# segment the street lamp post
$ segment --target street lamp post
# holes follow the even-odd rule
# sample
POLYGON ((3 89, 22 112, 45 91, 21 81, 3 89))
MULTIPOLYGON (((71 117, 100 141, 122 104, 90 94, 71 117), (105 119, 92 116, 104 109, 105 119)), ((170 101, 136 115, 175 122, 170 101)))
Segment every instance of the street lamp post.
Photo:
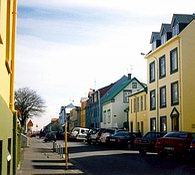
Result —
POLYGON ((68 169, 68 149, 67 134, 67 128, 68 120, 66 112, 67 107, 68 108, 74 108, 75 107, 71 102, 70 104, 66 106, 62 106, 62 109, 63 113, 62 114, 64 118, 64 123, 65 121, 64 125, 65 123, 64 128, 65 132, 64 130, 64 138, 65 136, 64 140, 65 152, 65 168, 68 169))

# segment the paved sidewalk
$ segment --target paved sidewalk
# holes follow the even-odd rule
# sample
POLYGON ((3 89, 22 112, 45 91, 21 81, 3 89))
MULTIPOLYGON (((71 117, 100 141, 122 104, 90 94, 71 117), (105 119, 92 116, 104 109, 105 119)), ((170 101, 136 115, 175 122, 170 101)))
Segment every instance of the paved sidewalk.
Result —
POLYGON ((65 161, 62 157, 61 159, 59 154, 53 152, 52 147, 52 143, 45 143, 40 139, 32 138, 30 142, 30 146, 29 147, 24 149, 23 154, 23 159, 21 167, 21 169, 17 171, 17 175, 65 175, 63 174, 71 175, 84 174, 84 173, 71 163, 68 164, 69 166, 68 170, 65 170, 65 161))

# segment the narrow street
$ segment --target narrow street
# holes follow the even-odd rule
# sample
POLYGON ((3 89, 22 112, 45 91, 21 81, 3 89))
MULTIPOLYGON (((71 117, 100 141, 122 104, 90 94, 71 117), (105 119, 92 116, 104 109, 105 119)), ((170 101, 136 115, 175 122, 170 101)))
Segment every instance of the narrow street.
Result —
MULTIPOLYGON (((190 175, 195 174, 195 163, 188 160, 177 160, 176 158, 172 157, 164 159, 160 159, 156 154, 148 154, 145 156, 140 156, 137 151, 113 149, 108 148, 103 146, 95 145, 87 145, 86 143, 78 142, 68 142, 69 156, 70 159, 69 164, 69 169, 65 171, 65 163, 63 158, 61 158, 59 154, 53 152, 52 148, 53 146, 52 142, 45 143, 42 139, 32 138, 31 141, 30 147, 24 150, 24 159, 21 170, 19 171, 17 175, 45 175, 43 174, 52 175, 74 174, 99 175, 157 175, 155 174, 162 175, 190 175)), ((65 143, 62 141, 57 141, 58 144, 62 145, 65 143)))
POLYGON ((195 162, 191 162, 190 160, 178 160, 174 157, 170 157, 165 159, 161 159, 155 154, 148 154, 144 156, 139 155, 137 151, 111 149, 96 145, 86 145, 82 143, 77 143, 79 147, 69 147, 70 156, 72 161, 79 165, 79 166, 86 174, 95 175, 153 175, 157 175, 155 174, 162 175, 190 175, 195 174, 195 162))

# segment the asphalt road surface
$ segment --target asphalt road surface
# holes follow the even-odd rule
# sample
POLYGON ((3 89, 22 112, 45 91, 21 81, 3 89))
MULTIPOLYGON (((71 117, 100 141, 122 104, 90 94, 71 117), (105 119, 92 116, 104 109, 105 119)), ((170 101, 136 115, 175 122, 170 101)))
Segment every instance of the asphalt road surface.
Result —
POLYGON ((195 163, 194 159, 178 159, 174 157, 170 157, 162 159, 157 156, 159 155, 153 154, 148 154, 144 156, 139 155, 138 151, 124 150, 120 149, 113 149, 102 146, 96 145, 88 145, 84 143, 76 142, 69 142, 69 155, 71 160, 78 165, 81 170, 85 172, 85 174, 90 175, 195 175, 195 163))

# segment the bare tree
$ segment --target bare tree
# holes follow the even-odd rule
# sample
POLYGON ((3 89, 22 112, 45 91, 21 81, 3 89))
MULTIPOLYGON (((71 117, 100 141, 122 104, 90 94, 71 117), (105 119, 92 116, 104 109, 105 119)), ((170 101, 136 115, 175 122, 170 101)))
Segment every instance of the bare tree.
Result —
POLYGON ((15 108, 19 113, 18 118, 20 122, 22 128, 25 128, 26 123, 27 119, 32 117, 33 116, 38 116, 45 111, 45 102, 41 97, 41 96, 36 93, 37 92, 33 90, 28 88, 29 87, 23 87, 25 88, 20 88, 16 91, 15 92, 15 108))

